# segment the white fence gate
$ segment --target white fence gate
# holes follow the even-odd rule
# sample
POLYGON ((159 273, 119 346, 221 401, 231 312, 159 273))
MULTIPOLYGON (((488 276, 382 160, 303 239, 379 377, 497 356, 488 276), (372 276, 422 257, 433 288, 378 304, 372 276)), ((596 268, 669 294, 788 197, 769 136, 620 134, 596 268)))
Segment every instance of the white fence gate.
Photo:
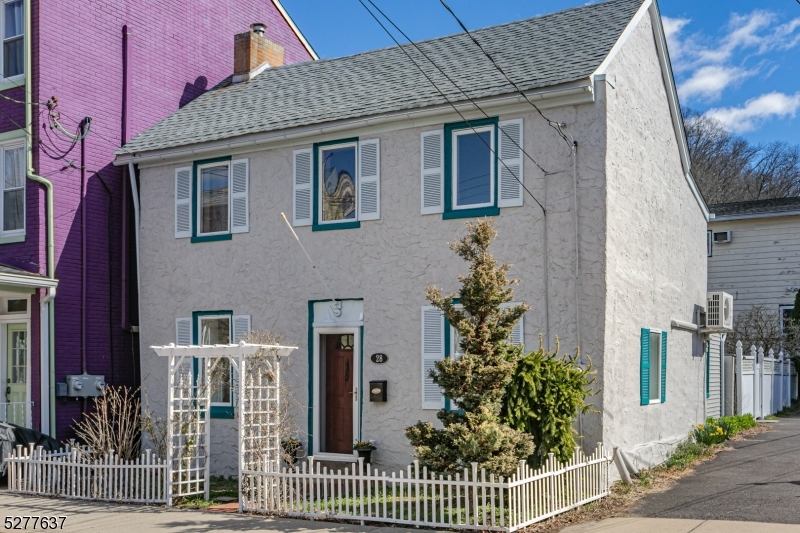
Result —
POLYGON ((85 449, 68 448, 59 452, 44 451, 41 447, 34 449, 32 445, 29 449, 18 445, 8 459, 8 492, 67 498, 134 503, 167 503, 167 464, 156 458, 149 450, 139 458, 133 461, 122 460, 113 453, 102 458, 92 458, 85 449))
POLYGON ((791 405, 792 400, 798 399, 798 378, 794 363, 782 352, 776 357, 771 349, 765 356, 763 348, 750 347, 749 354, 744 356, 741 341, 736 344, 736 414, 751 414, 758 419, 774 414, 791 405))
POLYGON ((380 522, 432 527, 441 527, 511 532, 606 496, 609 492, 609 459, 604 454, 602 446, 598 446, 594 454, 587 458, 577 447, 571 461, 559 463, 550 455, 545 465, 536 470, 530 469, 523 461, 510 479, 488 475, 473 462, 472 467, 454 476, 435 476, 416 462, 406 470, 387 474, 363 465, 362 459, 356 464, 345 468, 344 472, 323 467, 311 457, 295 469, 272 471, 266 462, 262 470, 242 471, 249 490, 241 495, 242 508, 246 511, 293 516, 380 522))

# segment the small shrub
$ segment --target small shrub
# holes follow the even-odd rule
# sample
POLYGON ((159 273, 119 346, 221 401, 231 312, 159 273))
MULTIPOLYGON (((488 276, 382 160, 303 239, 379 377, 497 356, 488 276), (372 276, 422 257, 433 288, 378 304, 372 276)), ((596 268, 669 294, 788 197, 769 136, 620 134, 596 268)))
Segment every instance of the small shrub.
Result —
POLYGON ((718 419, 718 424, 724 427, 731 437, 732 437, 744 430, 752 428, 757 426, 757 423, 752 414, 747 414, 743 415, 725 416, 718 419))
POLYGON ((668 457, 663 466, 666 470, 675 468, 683 470, 691 466, 695 460, 709 455, 709 451, 708 446, 694 441, 687 441, 678 445, 672 454, 668 457))
POLYGON ((94 410, 84 415, 81 421, 73 421, 72 427, 79 440, 90 448, 94 454, 102 457, 113 451, 123 460, 133 460, 139 457, 140 452, 141 432, 140 401, 138 395, 138 389, 134 390, 124 387, 106 386, 101 396, 92 398, 94 410))
POLYGON ((721 443, 728 439, 730 435, 722 425, 720 425, 710 418, 706 424, 698 424, 694 429, 692 433, 695 442, 705 446, 710 446, 721 443))

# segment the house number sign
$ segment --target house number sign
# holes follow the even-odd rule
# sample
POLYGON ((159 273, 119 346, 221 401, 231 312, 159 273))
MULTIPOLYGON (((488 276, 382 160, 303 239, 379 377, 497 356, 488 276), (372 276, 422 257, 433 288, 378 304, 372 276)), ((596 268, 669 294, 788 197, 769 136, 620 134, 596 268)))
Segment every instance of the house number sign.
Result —
POLYGON ((386 354, 382 353, 375 353, 371 355, 371 362, 379 364, 384 363, 388 361, 388 357, 386 354))

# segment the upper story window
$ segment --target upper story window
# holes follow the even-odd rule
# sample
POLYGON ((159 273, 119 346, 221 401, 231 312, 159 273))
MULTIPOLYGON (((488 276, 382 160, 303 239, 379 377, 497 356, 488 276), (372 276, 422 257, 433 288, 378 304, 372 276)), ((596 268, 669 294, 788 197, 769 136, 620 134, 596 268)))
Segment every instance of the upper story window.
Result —
POLYGON ((452 209, 461 209, 494 206, 495 179, 493 150, 494 144, 494 127, 490 126, 481 128, 452 131, 452 168, 451 172, 452 186, 452 209))
POLYGON ((3 40, 3 78, 11 78, 24 74, 24 7, 23 0, 9 0, 3 2, 1 18, 2 16, 3 40))
POLYGON ((320 181, 318 188, 320 192, 320 223, 324 224, 350 220, 356 220, 356 159, 357 143, 353 142, 345 144, 318 148, 319 152, 318 158, 320 167, 318 173, 320 181))
POLYGON ((444 219, 499 215, 501 207, 523 206, 523 161, 522 156, 523 138, 522 119, 499 121, 495 118, 445 125, 443 129, 421 133, 421 190, 422 214, 433 214, 442 213, 444 219))
POLYGON ((313 231, 336 229, 359 228, 361 221, 380 219, 380 139, 362 140, 352 138, 314 144, 313 148, 294 150, 293 192, 293 226, 311 225, 313 231))
POLYGON ((229 157, 195 162, 192 167, 183 167, 176 169, 175 180, 175 238, 191 237, 192 242, 197 242, 232 239, 231 234, 249 232, 249 159, 233 160, 229 157))
POLYGON ((0 236, 7 237, 25 234, 25 147, 17 142, 16 144, 0 145, 0 163, 2 167, 3 198, 0 205, 2 225, 0 236))
POLYGON ((198 189, 200 196, 197 213, 199 230, 197 235, 213 235, 229 232, 230 177, 229 175, 230 165, 227 163, 205 165, 198 167, 198 189))

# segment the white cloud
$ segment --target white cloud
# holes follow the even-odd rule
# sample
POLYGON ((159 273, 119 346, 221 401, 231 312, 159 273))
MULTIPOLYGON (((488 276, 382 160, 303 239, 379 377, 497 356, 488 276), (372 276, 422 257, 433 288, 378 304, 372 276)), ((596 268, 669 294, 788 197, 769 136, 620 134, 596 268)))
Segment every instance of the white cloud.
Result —
POLYGON ((760 72, 765 72, 767 78, 774 70, 767 58, 758 59, 758 64, 754 66, 753 59, 776 50, 788 50, 800 46, 800 16, 783 23, 775 12, 757 9, 747 14, 732 13, 719 35, 707 35, 700 33, 686 33, 691 26, 691 19, 663 17, 663 22, 674 70, 678 78, 680 96, 684 101, 698 100, 713 101, 721 97, 725 90, 760 72))
POLYGON ((758 69, 748 70, 738 67, 729 67, 717 65, 710 65, 701 67, 692 73, 691 77, 679 85, 678 89, 682 98, 689 99, 699 96, 710 100, 714 100, 719 98, 724 90, 729 86, 740 82, 746 78, 756 74, 758 69))
POLYGON ((679 35, 682 29, 691 22, 691 19, 680 18, 662 17, 662 22, 667 40, 671 58, 673 61, 683 54, 682 42, 679 35))
POLYGON ((741 133, 754 130, 765 120, 771 118, 777 118, 794 117, 800 106, 800 92, 790 95, 777 92, 771 92, 749 100, 741 107, 714 108, 707 111, 706 115, 718 120, 729 130, 736 133, 741 133))

